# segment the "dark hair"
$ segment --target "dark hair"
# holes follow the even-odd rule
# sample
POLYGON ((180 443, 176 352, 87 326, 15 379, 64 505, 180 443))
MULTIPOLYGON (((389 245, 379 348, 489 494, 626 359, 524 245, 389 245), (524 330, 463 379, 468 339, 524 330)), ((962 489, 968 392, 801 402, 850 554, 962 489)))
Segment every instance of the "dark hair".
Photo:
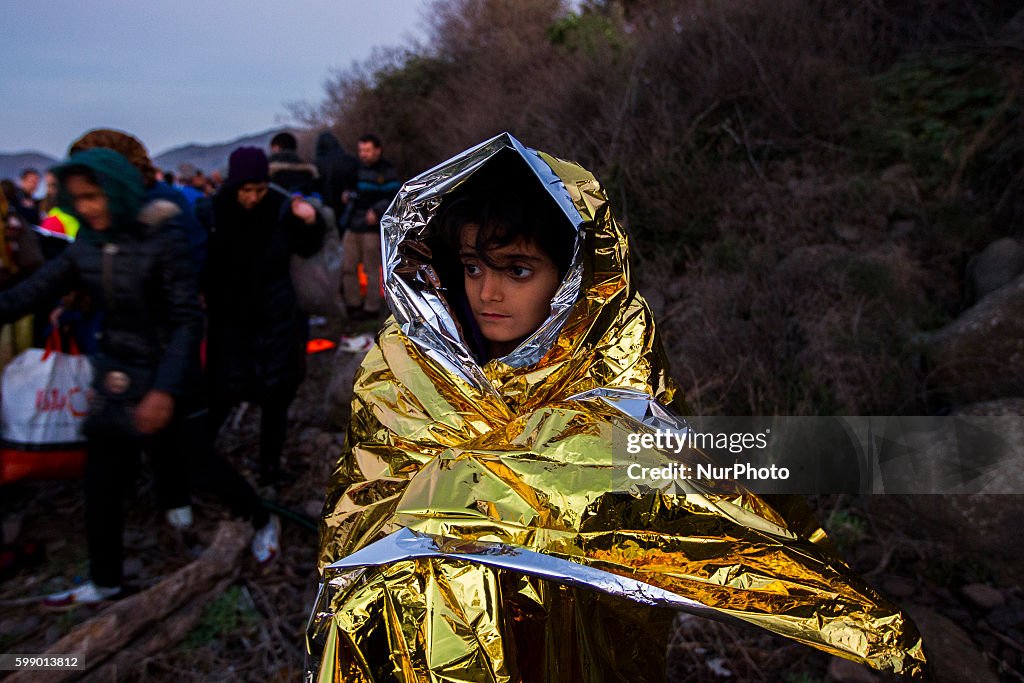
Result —
POLYGON ((373 144, 377 148, 382 148, 382 142, 379 136, 375 134, 371 133, 366 133, 359 137, 357 142, 362 143, 368 142, 373 144))
POLYGON ((552 260, 559 272, 560 277, 564 277, 570 265, 573 245, 565 216, 540 187, 537 193, 518 192, 510 189, 496 189, 479 196, 463 196, 455 198, 443 209, 438 221, 438 236, 449 254, 458 255, 462 246, 462 232, 468 224, 479 226, 473 246, 479 258, 492 268, 504 267, 489 256, 489 252, 520 241, 534 244, 552 260))
POLYGON ((22 169, 19 178, 22 179, 31 174, 34 174, 38 176, 41 176, 40 172, 37 169, 30 167, 22 169))
POLYGON ((295 136, 288 132, 282 132, 275 135, 270 141, 270 145, 279 147, 285 150, 297 150, 297 140, 295 136))
POLYGON ((460 256, 463 232, 467 225, 479 225, 474 246, 478 257, 490 267, 502 269, 508 264, 495 263, 489 252, 520 241, 535 245, 550 258, 559 271, 560 279, 565 277, 571 264, 575 233, 566 215, 521 158, 516 154, 502 152, 496 156, 443 200, 437 214, 431 221, 429 244, 432 265, 440 282, 445 299, 458 320, 465 340, 478 360, 487 361, 486 345, 474 321, 466 298, 464 270, 460 256))
POLYGON ((156 181, 156 170, 147 150, 140 140, 133 136, 123 132, 111 129, 93 129, 72 143, 68 151, 69 156, 82 151, 97 148, 106 148, 118 152, 129 160, 141 173, 146 187, 152 187, 156 181))

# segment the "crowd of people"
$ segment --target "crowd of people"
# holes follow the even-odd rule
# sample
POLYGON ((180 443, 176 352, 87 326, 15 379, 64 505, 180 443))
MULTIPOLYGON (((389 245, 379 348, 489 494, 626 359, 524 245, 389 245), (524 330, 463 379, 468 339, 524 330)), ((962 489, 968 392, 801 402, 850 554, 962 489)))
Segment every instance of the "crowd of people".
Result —
POLYGON ((183 164, 174 172, 157 168, 141 140, 121 131, 96 128, 73 142, 63 163, 43 172, 27 167, 16 181, 4 180, 0 209, 0 319, 4 362, 31 346, 42 346, 55 328, 89 354, 94 368, 93 398, 82 428, 86 438, 85 495, 90 580, 44 598, 54 608, 111 599, 123 591, 124 500, 137 471, 131 464, 145 451, 151 467, 157 501, 170 525, 181 530, 193 525, 192 494, 211 494, 254 525, 253 556, 263 565, 280 553, 280 522, 266 510, 257 489, 215 447, 217 435, 233 408, 243 402, 261 406, 258 483, 270 487, 289 483, 295 476, 281 466, 290 407, 304 376, 310 314, 298 305, 291 257, 311 258, 333 230, 349 248, 344 259, 344 291, 331 293, 346 302, 352 320, 376 319, 381 313, 379 286, 366 286, 365 304, 356 274, 360 263, 370 279, 380 272, 379 219, 401 185, 393 166, 382 158, 382 142, 373 134, 358 139, 358 157, 348 154, 334 135, 326 131, 317 139, 315 164, 299 158, 297 137, 284 131, 271 139, 268 153, 258 147, 239 147, 231 153, 225 172, 183 164))

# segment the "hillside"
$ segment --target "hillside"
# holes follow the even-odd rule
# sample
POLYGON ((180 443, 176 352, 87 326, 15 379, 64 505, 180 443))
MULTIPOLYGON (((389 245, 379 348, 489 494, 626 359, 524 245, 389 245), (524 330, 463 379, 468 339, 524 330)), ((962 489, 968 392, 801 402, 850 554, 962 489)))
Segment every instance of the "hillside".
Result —
MULTIPOLYGON (((240 146, 254 146, 267 149, 271 138, 286 128, 276 128, 258 133, 239 137, 230 141, 210 144, 191 143, 172 148, 156 155, 153 160, 159 168, 176 171, 179 165, 189 163, 207 172, 219 169, 225 171, 230 152, 240 146)), ((39 152, 26 151, 13 153, 0 153, 0 178, 16 179, 23 168, 31 167, 44 171, 60 161, 39 152)))
POLYGON ((929 414, 978 401, 1024 396, 1024 358, 1016 351, 1015 300, 1000 304, 999 325, 984 340, 938 333, 1024 269, 1024 76, 1020 59, 1024 36, 1024 12, 1008 3, 900 0, 880 5, 824 0, 770 0, 678 3, 665 0, 593 0, 578 7, 556 0, 515 3, 446 0, 433 3, 433 35, 423 46, 383 55, 329 79, 323 102, 306 113, 309 127, 331 125, 342 141, 373 129, 385 140, 387 154, 408 177, 504 130, 525 144, 580 163, 604 183, 617 217, 628 229, 638 288, 652 303, 677 380, 694 410, 704 414, 929 414))
POLYGON ((34 168, 42 172, 59 161, 42 153, 31 151, 10 153, 0 153, 0 178, 17 179, 23 169, 28 168, 34 168))
POLYGON ((189 163, 208 173, 214 170, 226 171, 229 154, 238 146, 255 146, 266 150, 272 137, 284 128, 276 128, 255 134, 243 136, 227 142, 204 145, 198 144, 187 144, 162 152, 154 157, 154 161, 159 168, 176 171, 180 164, 189 163))

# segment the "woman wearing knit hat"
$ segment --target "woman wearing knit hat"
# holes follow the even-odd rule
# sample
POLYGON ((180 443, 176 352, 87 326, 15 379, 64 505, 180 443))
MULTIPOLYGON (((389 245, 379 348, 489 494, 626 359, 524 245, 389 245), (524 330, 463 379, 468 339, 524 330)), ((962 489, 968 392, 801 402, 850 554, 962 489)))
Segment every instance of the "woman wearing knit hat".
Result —
POLYGON ((260 446, 261 482, 272 483, 281 479, 280 459, 287 428, 287 410, 305 373, 305 349, 308 336, 308 317, 299 309, 290 274, 291 255, 308 257, 320 249, 326 224, 312 205, 298 197, 291 197, 269 183, 268 159, 261 149, 241 146, 230 155, 227 180, 214 198, 205 291, 209 317, 208 336, 208 372, 210 380, 211 424, 216 431, 234 406, 243 401, 256 402, 262 407, 260 446))

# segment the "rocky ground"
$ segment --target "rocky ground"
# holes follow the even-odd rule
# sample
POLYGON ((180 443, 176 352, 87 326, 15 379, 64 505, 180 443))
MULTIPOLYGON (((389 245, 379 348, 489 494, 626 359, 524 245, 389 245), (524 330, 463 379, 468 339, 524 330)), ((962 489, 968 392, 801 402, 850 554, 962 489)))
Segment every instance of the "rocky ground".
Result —
MULTIPOLYGON (((330 425, 325 405, 328 383, 336 363, 333 350, 309 356, 308 375, 291 410, 291 422, 284 462, 286 469, 298 476, 294 482, 278 488, 265 487, 259 491, 269 501, 293 513, 282 515, 282 556, 264 571, 246 552, 239 580, 220 598, 208 604, 201 622, 179 645, 118 674, 122 680, 300 680, 304 665, 304 628, 315 592, 315 522, 318 518, 331 465, 340 452, 341 434, 330 425)), ((45 482, 8 487, 4 490, 3 512, 9 515, 8 527, 18 527, 19 542, 38 542, 46 548, 42 560, 0 583, 0 653, 40 653, 75 626, 98 613, 103 607, 82 607, 69 612, 49 613, 27 598, 68 587, 87 573, 82 497, 79 482, 45 482)), ((139 476, 139 493, 129 500, 125 544, 125 568, 129 590, 145 589, 197 557, 211 540, 217 522, 229 517, 226 508, 210 497, 199 497, 195 505, 197 522, 193 531, 183 536, 172 531, 155 506, 151 480, 144 466, 139 476)), ((258 408, 229 419, 218 444, 234 464, 253 482, 258 466, 258 408)), ((313 335, 336 339, 342 330, 336 322, 313 329, 313 335)), ((355 368, 356 356, 339 359, 355 368)))
MULTIPOLYGON (((925 634, 925 645, 937 681, 1024 681, 1024 564, 1024 541, 1015 533, 1024 504, 1020 496, 817 496, 812 501, 845 557, 873 586, 909 611, 925 634)), ((329 351, 310 356, 308 377, 294 405, 285 466, 298 476, 294 483, 261 491, 267 499, 291 512, 284 516, 282 557, 263 572, 246 554, 239 580, 221 596, 208 604, 199 625, 179 644, 118 673, 121 680, 300 680, 304 664, 304 629, 315 588, 315 533, 309 526, 319 515, 327 477, 340 449, 347 408, 341 399, 358 359, 355 355, 329 351)), ((7 487, 2 504, 9 531, 17 530, 20 542, 35 541, 46 547, 43 559, 0 582, 0 653, 38 653, 103 607, 90 607, 62 613, 45 612, 30 598, 68 586, 86 572, 82 497, 77 482, 49 482, 7 487)), ((895 679, 759 631, 680 616, 669 646, 669 681, 781 681, 788 683, 886 681, 895 679)), ((144 589, 195 558, 210 540, 216 523, 229 515, 214 499, 198 500, 196 529, 184 537, 171 531, 155 507, 146 467, 141 468, 139 493, 129 501, 125 567, 132 590, 144 589)), ((258 414, 254 408, 226 426, 219 445, 235 464, 254 481, 258 414)), ((342 331, 339 322, 314 329, 314 335, 335 339, 342 331)))

